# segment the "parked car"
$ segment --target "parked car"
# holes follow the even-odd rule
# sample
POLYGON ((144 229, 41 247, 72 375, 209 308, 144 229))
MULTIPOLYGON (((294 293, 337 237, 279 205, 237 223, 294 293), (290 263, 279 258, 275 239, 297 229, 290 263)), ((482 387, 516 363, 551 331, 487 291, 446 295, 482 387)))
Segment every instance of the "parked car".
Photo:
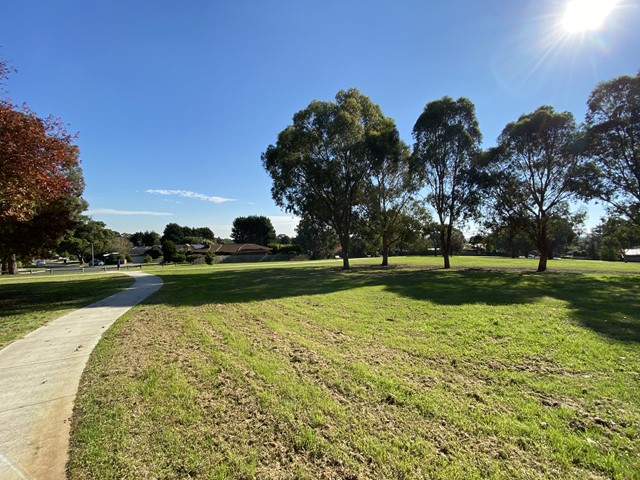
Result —
POLYGON ((105 264, 104 261, 98 259, 94 259, 92 265, 95 266, 103 266, 105 264))
POLYGON ((35 263, 36 267, 37 267, 41 268, 46 267, 46 261, 44 260, 37 260, 35 263))

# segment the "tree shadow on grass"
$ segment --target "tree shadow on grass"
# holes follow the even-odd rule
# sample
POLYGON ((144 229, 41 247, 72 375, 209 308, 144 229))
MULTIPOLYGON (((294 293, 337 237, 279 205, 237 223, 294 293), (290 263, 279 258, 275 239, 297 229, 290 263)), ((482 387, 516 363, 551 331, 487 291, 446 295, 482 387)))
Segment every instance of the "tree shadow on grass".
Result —
POLYGON ((14 283, 0 284, 0 321, 5 317, 24 315, 38 311, 54 312, 80 308, 127 288, 133 283, 133 279, 114 277, 100 277, 61 281, 57 279, 30 283, 14 283))
POLYGON ((617 275, 570 273, 549 273, 543 274, 469 269, 455 270, 400 268, 359 267, 347 273, 335 268, 312 267, 214 270, 203 273, 163 273, 164 288, 151 299, 151 303, 161 303, 176 306, 202 305, 213 303, 251 302, 299 296, 318 295, 370 286, 380 286, 400 296, 450 306, 474 304, 503 305, 532 303, 543 297, 551 297, 567 302, 575 312, 575 317, 585 326, 612 339, 628 342, 640 342, 640 294, 637 287, 639 277, 635 275, 617 275))

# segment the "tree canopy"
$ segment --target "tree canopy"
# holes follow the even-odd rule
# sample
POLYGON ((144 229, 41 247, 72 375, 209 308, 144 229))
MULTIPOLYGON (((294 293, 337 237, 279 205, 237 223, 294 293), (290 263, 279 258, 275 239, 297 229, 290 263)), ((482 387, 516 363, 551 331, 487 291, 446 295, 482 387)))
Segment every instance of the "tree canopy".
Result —
POLYGON ((332 227, 338 236, 343 250, 343 269, 349 269, 349 246, 358 216, 358 207, 363 204, 364 185, 369 175, 374 146, 381 136, 396 128, 393 120, 384 116, 379 106, 356 89, 338 92, 334 102, 313 100, 308 107, 294 114, 293 124, 281 131, 275 145, 270 145, 262 155, 263 164, 273 181, 272 196, 277 205, 301 216, 308 216, 332 227))
POLYGON ((452 252, 452 238, 454 227, 461 221, 474 215, 479 205, 474 163, 480 149, 481 135, 473 103, 464 97, 454 100, 448 96, 441 99, 428 103, 413 127, 414 145, 414 159, 416 163, 416 171, 427 188, 427 201, 435 211, 440 224, 440 231, 444 268, 450 268, 450 261, 449 257, 452 252))
POLYGON ((0 254, 3 260, 3 270, 14 274, 17 270, 16 255, 30 255, 48 248, 52 248, 60 237, 75 226, 87 204, 80 199, 84 186, 80 165, 78 147, 73 143, 75 138, 67 133, 61 121, 52 117, 40 118, 25 107, 19 108, 4 100, 0 102, 0 179, 0 254))
POLYGON ((276 232, 269 217, 263 216, 252 215, 244 217, 237 217, 233 222, 231 236, 236 243, 253 243, 265 246, 276 241, 276 232))
POLYGON ((589 152, 598 166, 598 181, 597 196, 607 202, 613 214, 623 216, 640 226, 640 72, 634 76, 621 76, 597 85, 589 97, 586 118, 588 128, 589 152))
POLYGON ((161 244, 161 237, 157 232, 145 230, 144 232, 140 231, 130 235, 129 239, 134 246, 152 246, 161 244))
POLYGON ((181 226, 176 223, 168 223, 165 227, 161 240, 163 242, 169 240, 178 245, 186 243, 198 243, 206 241, 215 242, 215 237, 213 231, 208 227, 195 227, 181 226))
POLYGON ((488 154, 486 168, 492 173, 490 185, 492 194, 489 212, 494 221, 494 225, 515 225, 533 241, 540 255, 538 271, 545 271, 551 251, 549 230, 551 218, 565 216, 568 211, 568 201, 578 195, 576 178, 581 174, 582 159, 578 145, 578 128, 571 112, 556 112, 551 106, 543 106, 529 114, 522 115, 517 121, 507 124, 498 139, 498 146, 488 154))

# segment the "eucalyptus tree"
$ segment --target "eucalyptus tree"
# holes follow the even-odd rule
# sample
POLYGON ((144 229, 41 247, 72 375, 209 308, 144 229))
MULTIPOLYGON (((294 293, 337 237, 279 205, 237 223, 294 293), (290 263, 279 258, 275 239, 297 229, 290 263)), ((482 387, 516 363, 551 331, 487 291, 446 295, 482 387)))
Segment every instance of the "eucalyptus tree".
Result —
POLYGON ((589 152, 598 167, 597 196, 609 204, 610 213, 627 218, 637 225, 640 225, 640 72, 634 76, 621 76, 597 85, 589 97, 586 118, 588 128, 589 152))
POLYGON ((566 216, 569 212, 568 203, 580 195, 579 187, 585 161, 581 154, 580 133, 573 116, 570 112, 555 112, 552 106, 542 106, 531 113, 522 115, 517 121, 507 124, 498 139, 498 145, 487 154, 485 167, 491 174, 491 203, 488 211, 496 225, 514 223, 531 239, 540 254, 538 268, 539 273, 545 271, 551 251, 550 222, 555 218, 566 216))
POLYGON ((414 168, 427 190, 426 200, 435 211, 439 225, 444 268, 450 268, 450 256, 452 249, 452 237, 455 227, 477 212, 479 204, 479 195, 476 178, 475 160, 480 150, 481 135, 473 103, 464 97, 454 100, 448 96, 427 104, 414 126, 413 135, 415 141, 413 153, 414 168))
POLYGON ((280 132, 275 145, 270 145, 262 155, 263 166, 273 179, 272 196, 276 204, 301 217, 308 216, 332 227, 339 239, 343 253, 343 269, 349 269, 349 246, 364 199, 365 187, 370 174, 374 153, 372 149, 376 138, 383 137, 396 128, 393 120, 384 116, 379 106, 356 89, 337 92, 335 102, 314 100, 306 108, 294 114, 293 123, 280 132))
POLYGON ((365 201, 363 205, 363 235, 370 241, 380 244, 382 256, 382 266, 388 266, 389 249, 407 235, 403 223, 407 217, 409 205, 418 189, 419 183, 413 174, 409 147, 400 139, 397 130, 389 128, 384 134, 373 137, 370 146, 372 163, 369 178, 365 186, 365 201))

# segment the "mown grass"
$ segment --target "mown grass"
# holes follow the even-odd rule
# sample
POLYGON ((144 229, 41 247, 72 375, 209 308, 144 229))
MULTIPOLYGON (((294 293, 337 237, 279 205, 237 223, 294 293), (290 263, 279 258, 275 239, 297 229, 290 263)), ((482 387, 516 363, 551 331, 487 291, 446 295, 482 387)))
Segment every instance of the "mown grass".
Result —
POLYGON ((430 259, 402 259, 404 266, 381 269, 367 261, 344 273, 336 265, 240 266, 159 269, 166 284, 149 301, 117 321, 94 352, 82 381, 73 421, 69 478, 638 478, 640 459, 640 265, 628 274, 566 272, 539 274, 516 270, 485 270, 474 258, 466 269, 443 271, 430 259))
POLYGON ((90 304, 130 286, 133 282, 133 278, 118 274, 87 275, 60 276, 56 275, 42 276, 3 276, 0 280, 0 348, 43 325, 47 322, 73 310, 90 304))

